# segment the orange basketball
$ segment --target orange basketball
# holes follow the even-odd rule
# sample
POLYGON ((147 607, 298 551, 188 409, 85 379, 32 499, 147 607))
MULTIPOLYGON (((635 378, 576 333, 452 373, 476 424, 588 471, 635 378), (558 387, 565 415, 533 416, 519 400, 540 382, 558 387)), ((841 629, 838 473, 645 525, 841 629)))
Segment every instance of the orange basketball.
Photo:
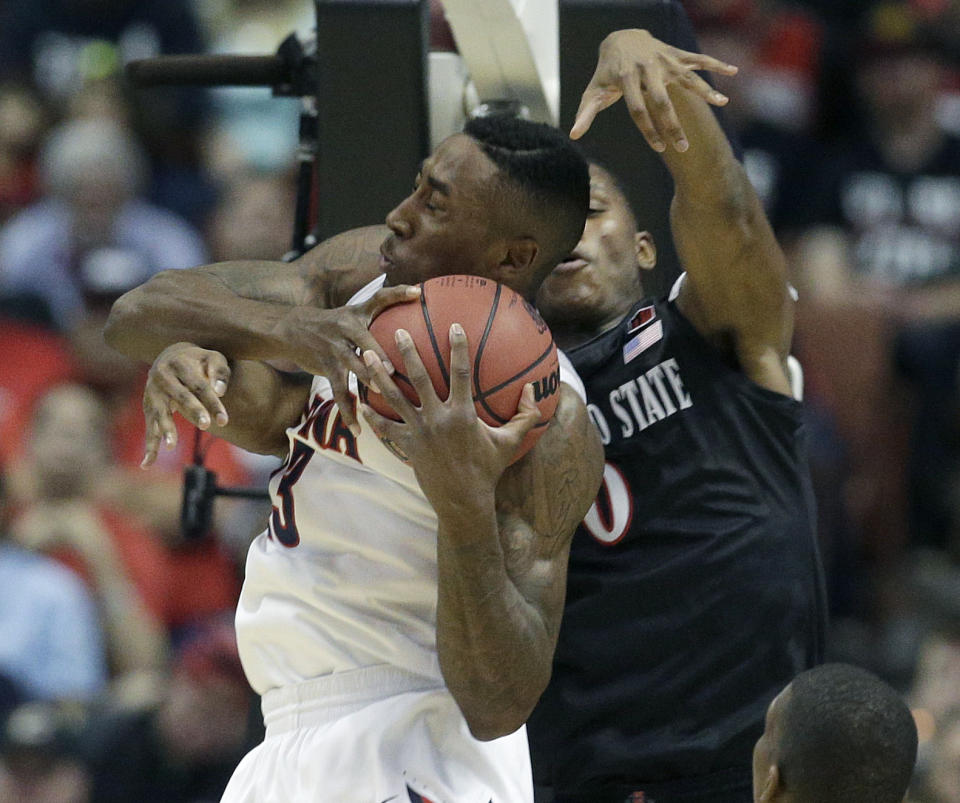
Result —
MULTIPOLYGON (((541 419, 520 445, 514 461, 527 452, 546 429, 559 401, 560 372, 557 351, 551 332, 534 307, 515 291, 490 279, 466 275, 450 275, 427 280, 421 284, 422 292, 419 300, 388 307, 371 322, 370 330, 396 369, 393 379, 407 398, 419 405, 419 398, 404 374, 403 361, 394 339, 396 330, 402 328, 410 333, 439 397, 445 400, 449 393, 450 325, 460 323, 466 334, 472 367, 473 398, 478 416, 490 426, 500 426, 515 416, 524 385, 532 382, 541 419)), ((397 416, 381 395, 363 386, 360 395, 372 407, 383 415, 397 420, 397 416)))

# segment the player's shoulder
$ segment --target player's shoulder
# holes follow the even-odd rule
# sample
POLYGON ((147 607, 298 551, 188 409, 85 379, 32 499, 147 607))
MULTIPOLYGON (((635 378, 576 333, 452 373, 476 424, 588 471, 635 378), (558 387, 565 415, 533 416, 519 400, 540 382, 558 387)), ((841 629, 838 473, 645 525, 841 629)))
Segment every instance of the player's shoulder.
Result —
POLYGON ((349 230, 333 236, 321 242, 300 258, 300 273, 308 288, 312 301, 324 307, 331 308, 345 305, 353 295, 381 273, 379 261, 380 253, 379 248, 389 231, 386 227, 378 225, 349 230))

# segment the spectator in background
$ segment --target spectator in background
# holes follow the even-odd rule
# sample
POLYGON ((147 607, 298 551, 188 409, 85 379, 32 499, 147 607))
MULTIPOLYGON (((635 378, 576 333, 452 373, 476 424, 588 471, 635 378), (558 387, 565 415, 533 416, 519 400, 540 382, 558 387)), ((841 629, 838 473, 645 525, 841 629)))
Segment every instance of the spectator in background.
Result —
POLYGON ((54 131, 42 151, 41 166, 47 197, 12 218, 0 232, 0 293, 36 293, 47 301, 54 319, 62 329, 72 325, 83 312, 83 294, 86 289, 116 280, 118 274, 134 285, 164 268, 188 267, 203 262, 206 253, 200 237, 194 229, 173 214, 145 202, 139 195, 145 177, 146 161, 131 134, 109 120, 89 119, 69 122, 54 131))
POLYGON ((915 792, 910 798, 911 803, 955 803, 960 787, 960 706, 952 709, 940 720, 931 740, 922 753, 921 771, 915 792))
POLYGON ((182 643, 159 703, 142 710, 105 711, 93 717, 83 736, 93 780, 93 799, 98 803, 214 803, 219 800, 233 770, 246 751, 260 740, 262 733, 253 721, 254 696, 246 681, 240 662, 231 619, 209 620, 199 625, 182 643))
POLYGON ((78 754, 76 738, 77 725, 70 713, 50 704, 30 703, 17 708, 3 724, 0 734, 0 803, 93 803, 90 777, 78 754))
POLYGON ((35 200, 39 192, 36 174, 36 150, 47 123, 47 114, 37 95, 28 85, 4 80, 0 85, 0 225, 14 213, 35 200))
POLYGON ((38 404, 24 462, 17 472, 19 513, 10 528, 15 542, 38 553, 50 554, 77 571, 87 582, 98 603, 114 675, 161 668, 166 657, 166 597, 169 585, 169 570, 161 544, 140 523, 109 508, 97 499, 98 483, 109 468, 105 409, 94 393, 80 386, 63 386, 48 392, 38 404))
POLYGON ((703 50, 739 67, 736 78, 720 75, 712 77, 712 83, 731 100, 724 110, 724 117, 741 149, 744 168, 784 246, 784 212, 796 193, 800 177, 816 155, 816 146, 808 134, 822 32, 813 17, 795 8, 785 11, 777 4, 762 4, 751 2, 721 3, 700 0, 691 5, 698 16, 697 37, 703 50))
POLYGON ((947 501, 960 469, 960 419, 956 415, 956 369, 960 355, 960 141, 940 127, 935 109, 947 75, 946 57, 935 31, 923 22, 911 4, 881 3, 866 13, 850 67, 860 105, 861 121, 824 159, 809 163, 807 188, 798 188, 798 202, 792 210, 792 224, 806 228, 795 249, 796 283, 800 290, 796 347, 807 370, 809 399, 831 411, 850 460, 845 482, 833 485, 847 509, 861 553, 868 559, 877 582, 871 602, 881 623, 903 619, 909 608, 898 574, 904 548, 911 543, 944 547, 949 526, 947 501), (896 351, 903 375, 915 379, 915 400, 893 368, 896 351), (904 479, 909 459, 910 481, 904 479))
POLYGON ((11 703, 30 699, 51 700, 68 699, 87 700, 104 688, 107 676, 105 651, 95 603, 82 581, 58 562, 42 555, 30 552, 11 542, 8 531, 8 507, 6 503, 5 482, 0 475, 0 634, 0 673, 8 682, 4 699, 0 703, 0 722, 4 718, 11 703))
POLYGON ((236 178, 224 188, 219 202, 212 215, 208 231, 208 240, 212 257, 215 262, 243 259, 277 260, 290 249, 295 192, 288 174, 268 173, 246 173, 236 178))
MULTIPOLYGON (((32 82, 46 100, 58 108, 68 108, 72 99, 90 87, 105 81, 117 83, 123 66, 131 60, 177 53, 202 53, 206 47, 191 0, 39 0, 29 3, 0 3, 0 73, 32 82)), ((160 88, 131 94, 132 114, 142 141, 146 141, 153 173, 148 194, 152 201, 174 210, 198 226, 212 201, 211 190, 202 177, 199 165, 199 134, 209 110, 203 90, 160 88)))

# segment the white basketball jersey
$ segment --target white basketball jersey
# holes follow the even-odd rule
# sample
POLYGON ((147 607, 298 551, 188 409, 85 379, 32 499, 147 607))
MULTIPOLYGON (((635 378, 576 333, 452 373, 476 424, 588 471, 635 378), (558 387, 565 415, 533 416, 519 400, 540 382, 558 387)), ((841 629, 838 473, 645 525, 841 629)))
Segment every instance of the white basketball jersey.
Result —
MULTIPOLYGON (((437 576, 437 520, 411 469, 382 444, 365 421, 356 439, 342 422, 327 379, 315 376, 306 408, 298 424, 288 429, 289 453, 283 466, 272 476, 269 487, 273 507, 268 528, 251 545, 236 619, 238 643, 247 678, 258 693, 329 674, 383 663, 442 682, 435 643, 437 576)), ((584 396, 582 384, 565 355, 560 355, 561 378, 584 396)), ((362 303, 384 285, 383 275, 357 293, 350 304, 362 303)), ((356 377, 350 376, 350 390, 356 395, 356 377)))

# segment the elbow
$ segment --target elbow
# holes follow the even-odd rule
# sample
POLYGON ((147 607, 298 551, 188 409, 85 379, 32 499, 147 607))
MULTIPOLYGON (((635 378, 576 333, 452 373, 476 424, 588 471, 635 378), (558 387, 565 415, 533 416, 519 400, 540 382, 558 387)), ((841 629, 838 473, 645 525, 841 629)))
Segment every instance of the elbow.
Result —
POLYGON ((517 711, 503 712, 497 715, 492 715, 489 711, 479 712, 472 715, 464 714, 471 735, 479 741, 492 741, 515 732, 524 725, 533 707, 523 712, 517 711))
POLYGON ((479 741, 490 741, 513 733, 523 726, 533 711, 549 680, 549 672, 543 682, 532 683, 524 690, 517 689, 508 701, 502 698, 492 702, 498 692, 491 690, 489 694, 482 695, 476 694, 477 685, 473 687, 473 691, 468 701, 458 694, 454 696, 472 736, 479 741))
POLYGON ((128 341, 129 333, 136 330, 140 322, 140 305, 139 301, 140 289, 136 288, 121 296, 112 306, 103 333, 104 340, 112 348, 122 353, 126 353, 126 346, 128 341))

